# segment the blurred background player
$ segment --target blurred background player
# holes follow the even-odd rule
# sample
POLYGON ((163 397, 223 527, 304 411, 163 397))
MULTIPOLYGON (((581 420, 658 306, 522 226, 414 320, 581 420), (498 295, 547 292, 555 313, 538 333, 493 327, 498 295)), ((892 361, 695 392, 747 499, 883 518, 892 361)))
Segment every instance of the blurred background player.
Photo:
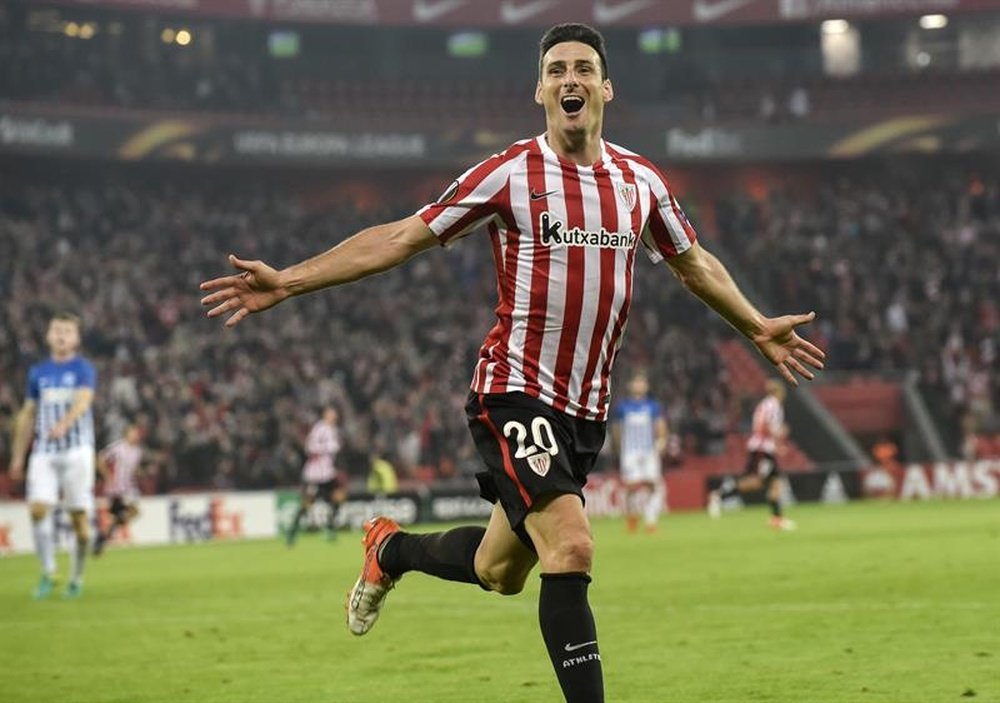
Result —
POLYGON ((781 506, 781 475, 776 458, 777 447, 787 434, 787 428, 784 422, 783 402, 785 397, 785 389, 781 382, 771 379, 765 383, 766 395, 755 407, 752 422, 752 433, 747 445, 749 455, 743 475, 729 485, 710 493, 708 509, 711 517, 720 517, 722 501, 741 494, 764 489, 771 512, 770 525, 775 528, 789 530, 794 529, 796 525, 792 520, 783 517, 781 506))
POLYGON ((335 466, 335 458, 341 447, 339 430, 337 426, 338 414, 334 407, 325 407, 321 417, 312 427, 305 441, 307 459, 303 467, 302 477, 303 483, 301 505, 288 530, 286 541, 289 547, 293 546, 302 522, 310 508, 317 499, 325 501, 329 507, 327 523, 327 536, 332 539, 335 535, 334 525, 338 507, 345 497, 345 490, 338 478, 335 466))
POLYGON ((123 437, 104 448, 99 454, 97 460, 97 468, 105 483, 105 494, 110 500, 109 511, 114 518, 104 531, 99 531, 95 541, 93 551, 95 556, 99 556, 118 528, 123 527, 139 514, 138 503, 139 494, 137 477, 143 454, 141 443, 142 432, 138 425, 132 424, 127 428, 123 437))
POLYGON ((634 375, 629 384, 629 396, 618 403, 613 414, 612 439, 620 461, 621 478, 625 489, 625 503, 627 526, 630 532, 636 531, 641 516, 647 531, 654 532, 665 501, 665 488, 661 467, 661 457, 667 447, 669 433, 667 423, 660 404, 649 396, 649 382, 645 373, 640 372, 634 375))
POLYGON ((382 442, 376 442, 370 457, 369 473, 367 479, 367 490, 371 493, 378 495, 385 495, 394 493, 398 490, 399 484, 396 469, 388 459, 382 442))
POLYGON ((37 599, 47 598, 54 590, 56 571, 56 539, 52 513, 61 493, 70 515, 76 539, 71 555, 71 573, 65 596, 71 598, 82 595, 84 562, 89 543, 88 515, 93 509, 95 444, 92 405, 96 383, 96 370, 90 362, 78 354, 81 338, 80 319, 70 313, 57 313, 50 320, 46 337, 51 357, 32 366, 28 373, 27 396, 15 422, 11 469, 11 477, 18 481, 23 475, 26 457, 31 446, 26 489, 37 555, 41 563, 42 573, 34 594, 37 599))

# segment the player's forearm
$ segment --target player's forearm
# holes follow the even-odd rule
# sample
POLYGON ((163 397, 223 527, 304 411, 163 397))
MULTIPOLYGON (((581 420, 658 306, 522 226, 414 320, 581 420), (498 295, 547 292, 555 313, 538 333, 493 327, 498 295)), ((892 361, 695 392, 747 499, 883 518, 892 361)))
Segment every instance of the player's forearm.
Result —
POLYGON ((35 418, 35 412, 27 408, 22 408, 18 413, 15 420, 12 445, 12 459, 16 462, 24 462, 30 442, 35 418))
POLYGON ((90 409, 93 399, 93 392, 79 392, 70 408, 60 421, 67 426, 71 426, 84 415, 90 409))
POLYGON ((669 437, 669 430, 667 425, 664 421, 657 422, 656 433, 656 449, 661 453, 667 449, 669 437))
POLYGON ((740 333, 751 339, 763 330, 765 317, 746 298, 721 262, 709 252, 702 250, 694 264, 674 271, 685 287, 721 316, 740 333))
POLYGON ((390 269, 404 262, 420 251, 427 249, 430 243, 407 236, 407 219, 365 229, 329 250, 280 272, 282 287, 291 295, 299 295, 328 287, 352 282, 390 269))

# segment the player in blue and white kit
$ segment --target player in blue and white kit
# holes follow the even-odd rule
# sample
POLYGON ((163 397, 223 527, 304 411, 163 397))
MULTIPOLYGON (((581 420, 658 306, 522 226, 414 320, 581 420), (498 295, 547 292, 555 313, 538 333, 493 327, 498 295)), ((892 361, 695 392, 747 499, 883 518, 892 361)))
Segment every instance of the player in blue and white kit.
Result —
POLYGON ((94 509, 95 444, 92 405, 97 375, 92 364, 78 354, 81 334, 79 317, 66 313, 58 313, 51 319, 46 338, 51 358, 33 365, 29 370, 27 398, 16 419, 12 454, 11 477, 18 481, 23 475, 26 456, 31 445, 26 488, 37 553, 42 567, 42 575, 35 592, 35 598, 47 598, 54 588, 56 565, 56 543, 51 509, 57 504, 61 490, 64 503, 71 517, 77 543, 71 553, 71 575, 65 595, 72 598, 82 594, 83 568, 89 541, 88 516, 94 509))
POLYGON ((641 516, 648 532, 654 532, 665 502, 665 487, 661 470, 661 457, 667 446, 669 430, 660 404, 649 396, 649 384, 646 375, 639 372, 629 382, 629 396, 615 405, 612 418, 612 439, 620 460, 621 477, 627 494, 625 502, 628 530, 634 532, 637 528, 641 516))

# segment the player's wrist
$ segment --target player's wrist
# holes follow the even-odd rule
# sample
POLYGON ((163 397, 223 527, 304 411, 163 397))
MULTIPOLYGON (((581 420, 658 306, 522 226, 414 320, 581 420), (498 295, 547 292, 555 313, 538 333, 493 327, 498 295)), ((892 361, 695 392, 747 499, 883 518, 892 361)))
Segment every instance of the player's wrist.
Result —
POLYGON ((288 267, 277 272, 277 285, 273 292, 278 298, 278 303, 288 298, 307 292, 307 289, 304 283, 294 270, 295 267, 288 267))

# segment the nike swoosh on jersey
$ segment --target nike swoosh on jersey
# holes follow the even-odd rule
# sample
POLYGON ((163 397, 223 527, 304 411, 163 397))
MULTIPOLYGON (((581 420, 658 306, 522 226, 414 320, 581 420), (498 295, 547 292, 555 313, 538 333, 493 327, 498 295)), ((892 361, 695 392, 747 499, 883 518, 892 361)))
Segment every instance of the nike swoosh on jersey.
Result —
POLYGON ((552 190, 541 193, 538 193, 533 190, 529 194, 530 200, 538 200, 544 198, 557 192, 556 190, 552 190))
POLYGON ((695 0, 692 9, 692 13, 696 22, 711 22, 720 18, 756 1, 757 0, 718 0, 715 2, 709 2, 706 0, 695 0))
POLYGON ((571 652, 582 648, 588 646, 597 644, 597 641, 588 641, 580 644, 572 645, 568 643, 565 644, 564 648, 566 652, 571 652))
POLYGON ((519 5, 511 0, 505 0, 500 7, 500 13, 502 21, 508 24, 518 24, 559 4, 560 0, 537 0, 519 5))
POLYGON ((416 21, 423 23, 430 22, 442 16, 451 12, 465 4, 467 0, 438 0, 434 2, 427 0, 416 0, 413 5, 413 16, 416 21))
POLYGON ((614 23, 647 7, 653 4, 653 0, 628 0, 628 1, 613 5, 603 2, 597 2, 594 7, 593 11, 595 23, 600 24, 605 24, 614 23))

